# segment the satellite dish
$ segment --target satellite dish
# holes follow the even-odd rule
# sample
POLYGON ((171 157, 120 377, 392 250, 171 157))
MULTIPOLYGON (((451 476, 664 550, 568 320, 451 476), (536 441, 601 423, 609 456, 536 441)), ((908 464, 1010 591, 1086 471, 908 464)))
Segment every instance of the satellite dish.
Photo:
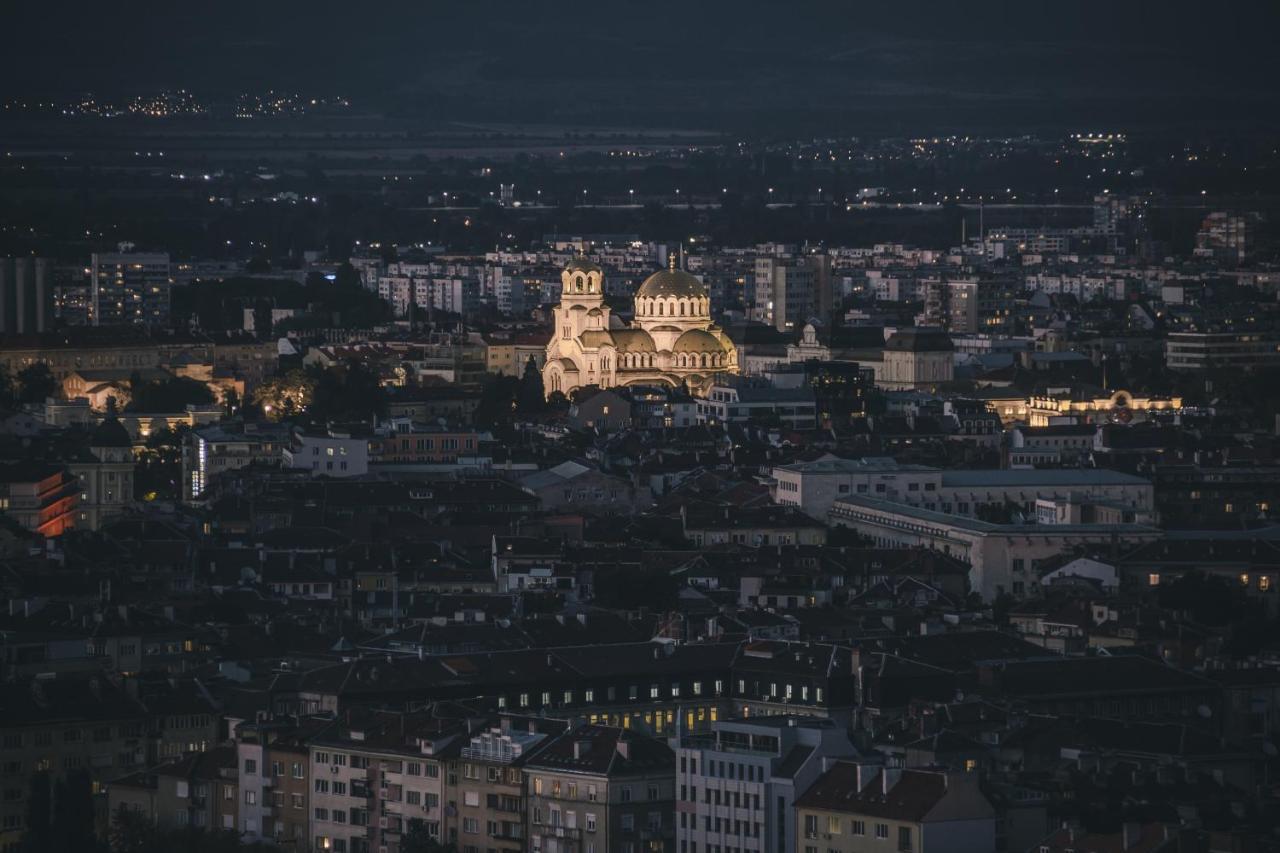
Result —
POLYGON ((1206 705, 1201 704, 1197 709, 1197 713, 1203 718, 1208 719, 1212 717, 1212 710, 1206 705))

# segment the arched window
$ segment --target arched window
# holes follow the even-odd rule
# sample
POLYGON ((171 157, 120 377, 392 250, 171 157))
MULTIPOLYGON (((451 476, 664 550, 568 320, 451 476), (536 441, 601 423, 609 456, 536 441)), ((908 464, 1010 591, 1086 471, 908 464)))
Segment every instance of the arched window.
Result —
POLYGON ((664 304, 660 301, 658 304, 658 315, 664 315, 664 304))
POLYGON ((683 301, 679 303, 679 315, 684 316, 686 312, 685 309, 685 304, 683 301))

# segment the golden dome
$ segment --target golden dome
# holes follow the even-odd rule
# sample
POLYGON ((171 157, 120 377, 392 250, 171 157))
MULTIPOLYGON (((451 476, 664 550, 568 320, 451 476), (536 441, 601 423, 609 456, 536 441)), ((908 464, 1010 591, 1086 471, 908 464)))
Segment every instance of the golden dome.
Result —
POLYGON ((635 294, 636 298, 656 298, 665 297, 688 298, 707 298, 708 293, 704 284, 694 276, 682 270, 670 269, 657 272, 647 278, 641 285, 635 294))
POLYGON ((692 329, 681 335, 674 344, 672 351, 676 353, 720 353, 725 352, 725 346, 718 338, 706 331, 699 329, 692 329))

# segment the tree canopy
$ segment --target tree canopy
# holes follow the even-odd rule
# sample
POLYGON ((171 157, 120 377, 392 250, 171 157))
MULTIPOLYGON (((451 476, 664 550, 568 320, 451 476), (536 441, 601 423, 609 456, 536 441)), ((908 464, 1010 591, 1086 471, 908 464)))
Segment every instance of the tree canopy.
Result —
POLYGON ((217 401, 205 383, 185 377, 172 377, 174 378, 140 383, 131 382, 130 401, 125 410, 131 412, 182 412, 187 405, 207 405, 217 401))

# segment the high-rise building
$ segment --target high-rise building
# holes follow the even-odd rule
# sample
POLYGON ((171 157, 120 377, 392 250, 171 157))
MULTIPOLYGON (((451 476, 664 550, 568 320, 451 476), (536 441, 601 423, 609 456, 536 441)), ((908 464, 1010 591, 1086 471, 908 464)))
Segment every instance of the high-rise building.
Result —
POLYGON ((797 331, 811 318, 828 319, 833 305, 829 258, 824 255, 807 255, 799 257, 760 257, 755 260, 755 292, 753 317, 774 327, 780 331, 797 331))
POLYGON ((157 325, 168 322, 172 283, 169 254, 165 253, 139 253, 132 251, 132 244, 123 243, 118 253, 94 253, 91 258, 90 275, 92 294, 90 308, 92 325, 144 324, 157 325))
POLYGON ((1223 212, 1212 212, 1204 219, 1196 237, 1195 256, 1211 258, 1222 263, 1230 264, 1243 263, 1253 249, 1255 226, 1259 218, 1257 214, 1236 215, 1223 212))
POLYGON ((21 257, 17 258, 0 258, 0 334, 31 334, 44 332, 52 329, 53 304, 49 262, 42 258, 21 257))
POLYGON ((1010 332, 1013 324, 1015 303, 1018 293, 1014 282, 997 279, 967 277, 951 279, 931 279, 925 281, 925 322, 957 334, 1004 334, 1010 332))

